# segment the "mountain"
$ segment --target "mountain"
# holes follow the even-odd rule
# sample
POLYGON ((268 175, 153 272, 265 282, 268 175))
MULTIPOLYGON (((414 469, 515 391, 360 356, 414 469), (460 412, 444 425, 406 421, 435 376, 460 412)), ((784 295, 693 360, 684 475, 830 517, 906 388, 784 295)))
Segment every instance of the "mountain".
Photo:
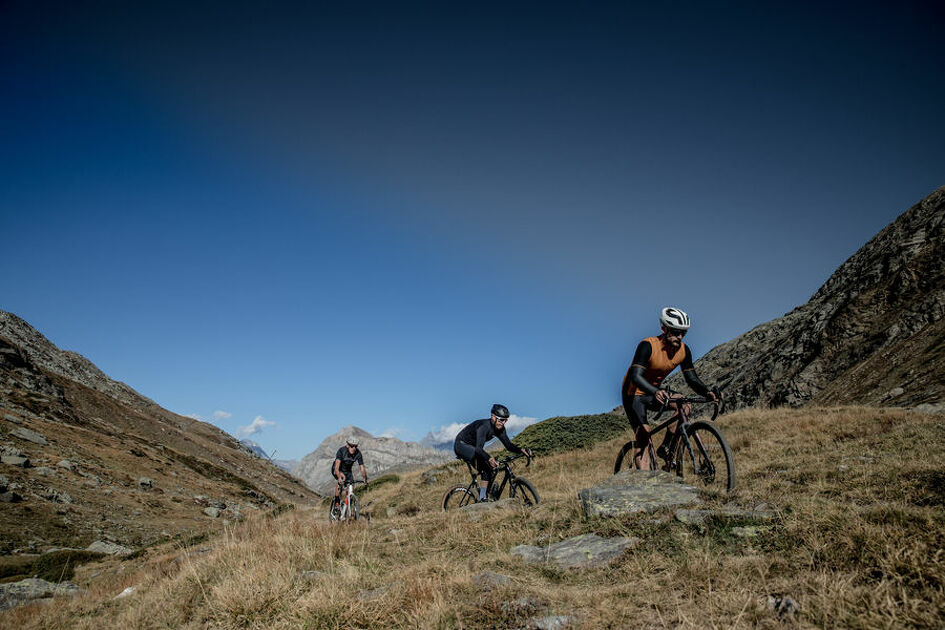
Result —
POLYGON ((103 539, 136 548, 170 536, 199 534, 220 528, 220 519, 237 520, 248 510, 266 509, 285 503, 307 505, 318 497, 287 473, 248 452, 236 439, 212 425, 167 411, 127 385, 111 379, 81 355, 59 349, 25 321, 11 313, 0 311, 0 499, 5 505, 0 511, 0 553, 41 550, 51 547, 78 547, 103 539))
MULTIPOLYGON (((704 383, 729 382, 726 390, 735 406, 797 406, 807 403, 828 405, 855 404, 913 407, 945 411, 945 192, 943 186, 902 214, 841 265, 807 303, 728 342, 715 347, 695 363, 704 383)), ((682 377, 674 374, 666 383, 681 390, 682 377)))
MULTIPOLYGON (((305 482, 308 487, 322 494, 332 493, 335 483, 330 471, 337 451, 346 441, 348 437, 354 435, 359 439, 359 445, 369 477, 376 477, 384 473, 405 470, 413 467, 435 465, 456 459, 453 453, 434 450, 413 442, 406 442, 390 437, 374 437, 369 433, 355 426, 347 426, 335 434, 328 437, 313 452, 306 455, 292 471, 294 475, 305 482)), ((361 476, 355 467, 356 477, 361 476)))
POLYGON ((249 452, 263 459, 269 460, 271 458, 269 456, 259 444, 252 440, 246 439, 240 440, 240 444, 246 448, 249 452))

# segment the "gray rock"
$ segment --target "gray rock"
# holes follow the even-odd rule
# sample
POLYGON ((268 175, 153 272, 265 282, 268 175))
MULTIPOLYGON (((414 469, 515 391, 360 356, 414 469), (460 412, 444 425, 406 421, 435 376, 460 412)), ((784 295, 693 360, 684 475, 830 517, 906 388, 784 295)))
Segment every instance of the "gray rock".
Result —
POLYGON ((496 501, 486 501, 478 503, 474 503, 460 508, 462 511, 469 512, 482 512, 513 508, 523 505, 522 503, 516 499, 507 498, 496 501))
POLYGON ((9 484, 9 482, 8 478, 3 475, 0 475, 0 492, 5 492, 9 484))
POLYGON ((139 587, 139 585, 134 585, 126 588, 112 599, 116 600, 125 598, 133 594, 139 587))
POLYGON ((694 487, 682 483, 674 475, 661 471, 626 470, 614 475, 596 486, 581 490, 578 495, 585 513, 589 517, 618 515, 641 512, 650 512, 669 507, 697 504, 701 502, 694 487))
POLYGON ((489 571, 484 571, 472 577, 471 581, 481 589, 488 590, 496 587, 509 585, 512 582, 508 576, 489 571))
POLYGON ((56 471, 52 468, 43 466, 34 468, 35 473, 41 476, 55 476, 56 471))
POLYGON ((543 617, 530 619, 527 628, 537 630, 562 630, 576 624, 576 617, 573 615, 551 615, 543 617))
POLYGON ((220 517, 221 513, 220 509, 216 507, 207 507, 203 509, 203 513, 208 516, 212 518, 216 518, 220 517))
POLYGON ((735 507, 726 506, 718 509, 696 510, 678 509, 674 514, 677 520, 686 524, 699 526, 704 525, 706 520, 711 516, 716 517, 723 517, 759 521, 769 521, 773 519, 775 515, 773 512, 762 510, 747 510, 735 507))
POLYGON ((551 563, 561 568, 602 568, 608 566, 618 559, 625 551, 639 543, 639 539, 635 538, 620 537, 607 539, 593 534, 584 534, 544 547, 521 545, 512 549, 511 553, 522 557, 529 564, 551 563))
POLYGON ((97 541, 87 547, 88 551, 110 555, 126 556, 132 554, 133 550, 113 542, 97 541))
POLYGON ((55 503, 67 504, 72 502, 72 498, 68 493, 59 491, 53 488, 46 488, 41 491, 40 495, 42 498, 55 503))
POLYGON ((531 614, 544 609, 545 605, 536 598, 528 596, 524 596, 502 603, 501 608, 504 613, 516 615, 531 614))
POLYGON ((792 618, 800 611, 800 607, 795 600, 788 596, 774 595, 768 595, 766 601, 766 607, 770 610, 776 613, 779 618, 784 619, 792 618))
POLYGON ((922 413, 931 414, 940 414, 945 413, 945 401, 940 403, 923 403, 916 406, 914 410, 922 413))
POLYGON ((770 526, 743 526, 739 527, 733 527, 731 531, 733 535, 742 538, 753 538, 772 530, 770 526))
POLYGON ((19 418, 10 414, 4 414, 3 417, 4 420, 18 425, 22 425, 23 421, 19 418))
POLYGON ((0 502, 9 503, 16 503, 22 501, 22 496, 16 492, 12 491, 8 491, 0 493, 0 502))
POLYGON ((80 592, 79 587, 74 584, 66 582, 55 584, 36 578, 31 578, 12 583, 0 584, 0 610, 5 610, 27 602, 46 599, 55 596, 71 596, 80 592))
POLYGON ((17 427, 10 432, 10 435, 35 444, 44 445, 49 444, 44 436, 32 430, 22 427, 17 427))
POLYGON ((374 601, 381 598, 391 590, 391 585, 383 585, 374 589, 366 589, 358 591, 355 598, 359 601, 374 601))
POLYGON ((25 457, 19 456, 5 455, 0 458, 0 462, 7 465, 19 467, 24 468, 29 468, 31 464, 29 459, 25 457))
POLYGON ((138 481, 138 486, 142 488, 154 488, 154 481, 147 477, 140 477, 138 481))

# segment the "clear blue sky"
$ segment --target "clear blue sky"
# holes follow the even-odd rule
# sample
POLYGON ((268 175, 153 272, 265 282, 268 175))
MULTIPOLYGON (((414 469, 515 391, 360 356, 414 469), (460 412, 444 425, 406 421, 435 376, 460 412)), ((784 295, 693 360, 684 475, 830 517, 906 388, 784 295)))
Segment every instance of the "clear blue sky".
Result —
POLYGON ((252 437, 280 457, 301 457, 346 423, 417 440, 432 428, 485 416, 494 400, 527 417, 598 412, 619 405, 619 385, 638 339, 657 332, 658 309, 671 303, 689 311, 695 325, 687 340, 697 355, 806 301, 838 265, 902 211, 945 182, 945 10, 940 2, 868 3, 651 3, 610 7, 448 3, 318 8, 321 3, 62 3, 14 1, 0 4, 0 308, 19 314, 61 347, 82 353, 109 374, 175 412, 200 415, 234 433, 260 416, 273 423, 252 437))

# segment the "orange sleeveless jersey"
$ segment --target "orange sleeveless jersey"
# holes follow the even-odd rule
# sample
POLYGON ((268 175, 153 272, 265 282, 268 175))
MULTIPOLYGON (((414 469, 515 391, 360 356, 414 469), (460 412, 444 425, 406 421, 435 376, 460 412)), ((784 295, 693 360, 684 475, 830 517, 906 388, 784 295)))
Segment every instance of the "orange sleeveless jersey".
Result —
MULTIPOLYGON (((647 337, 643 341, 649 341, 651 348, 651 354, 649 365, 639 366, 644 368, 643 378, 655 387, 659 387, 664 378, 684 361, 686 354, 686 347, 684 343, 680 343, 680 348, 674 355, 670 356, 667 349, 658 337, 647 337)), ((631 365, 626 374, 623 383, 623 391, 632 396, 641 395, 647 393, 636 387, 630 379, 630 370, 635 366, 631 365)))

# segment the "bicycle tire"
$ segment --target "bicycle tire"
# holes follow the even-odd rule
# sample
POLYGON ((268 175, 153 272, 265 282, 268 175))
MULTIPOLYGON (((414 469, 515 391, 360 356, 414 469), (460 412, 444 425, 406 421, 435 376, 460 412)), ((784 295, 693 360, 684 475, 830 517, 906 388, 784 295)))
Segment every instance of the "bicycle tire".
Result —
MULTIPOLYGON (((632 452, 636 447, 636 442, 632 440, 624 444, 618 455, 614 465, 614 474, 617 474, 622 469, 638 468, 632 456, 632 452)), ((659 469, 651 441, 646 450, 646 454, 650 461, 650 470, 657 470, 659 469)))
POLYGON ((532 507, 536 505, 540 502, 540 496, 532 483, 523 477, 517 477, 510 485, 510 493, 513 497, 521 499, 525 507, 532 507))
POLYGON ((359 503, 358 499, 356 495, 352 495, 350 498, 350 502, 348 516, 352 520, 358 520, 359 516, 359 503))
POLYGON ((727 441, 720 429, 711 422, 697 421, 688 425, 686 431, 691 443, 695 462, 685 446, 681 445, 682 452, 678 461, 679 471, 682 477, 690 476, 698 480, 706 490, 731 493, 736 488, 736 477, 733 454, 727 441))
POLYGON ((341 515, 341 510, 340 505, 336 505, 332 502, 329 508, 329 512, 328 516, 330 522, 335 522, 339 520, 341 515))
POLYGON ((476 503, 477 497, 466 485, 456 485, 447 490, 444 495, 441 504, 444 511, 450 509, 457 508, 476 503))

